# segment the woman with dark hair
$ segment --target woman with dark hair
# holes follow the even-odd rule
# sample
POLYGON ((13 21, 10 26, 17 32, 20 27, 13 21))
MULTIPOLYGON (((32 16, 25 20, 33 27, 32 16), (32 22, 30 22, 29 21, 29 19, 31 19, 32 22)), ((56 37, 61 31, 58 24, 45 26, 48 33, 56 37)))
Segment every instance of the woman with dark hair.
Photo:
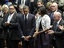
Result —
MULTIPOLYGON (((39 18, 36 19, 36 30, 35 34, 42 30, 46 29, 50 27, 50 22, 51 22, 50 18, 47 14, 46 12, 46 8, 44 7, 39 8, 39 11, 38 11, 40 15, 39 18)), ((44 48, 50 48, 50 47, 49 34, 48 36, 47 32, 48 31, 44 32, 40 34, 38 34, 37 39, 36 41, 39 42, 40 45, 41 43, 41 46, 39 47, 44 48)), ((37 47, 38 45, 38 44, 37 42, 37 47)))

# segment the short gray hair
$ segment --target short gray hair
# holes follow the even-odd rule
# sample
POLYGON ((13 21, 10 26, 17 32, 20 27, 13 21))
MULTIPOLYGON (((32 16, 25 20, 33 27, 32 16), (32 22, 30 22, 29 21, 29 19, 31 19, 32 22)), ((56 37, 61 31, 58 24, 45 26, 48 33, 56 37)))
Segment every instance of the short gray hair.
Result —
POLYGON ((55 12, 53 13, 61 17, 63 15, 59 12, 55 12))
POLYGON ((25 5, 23 8, 24 9, 29 9, 29 7, 25 5))

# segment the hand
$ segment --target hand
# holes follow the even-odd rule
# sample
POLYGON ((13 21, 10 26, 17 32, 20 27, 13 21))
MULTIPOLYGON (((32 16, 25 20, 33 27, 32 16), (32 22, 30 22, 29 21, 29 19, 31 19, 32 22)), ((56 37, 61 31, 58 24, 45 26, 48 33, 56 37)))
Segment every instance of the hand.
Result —
POLYGON ((39 33, 40 32, 35 32, 33 36, 34 37, 36 37, 39 33))
POLYGON ((26 36, 25 39, 26 41, 30 41, 29 40, 31 36, 26 36))
POLYGON ((58 28, 62 30, 64 30, 63 26, 59 25, 58 24, 58 28))
POLYGON ((27 41, 29 41, 25 38, 27 37, 25 36, 20 37, 22 38, 27 41))
POLYGON ((11 24, 6 22, 5 21, 5 25, 8 26, 11 24))
POLYGON ((25 36, 20 37, 23 38, 25 38, 25 36))
POLYGON ((48 34, 54 34, 54 31, 52 30, 48 30, 48 34))

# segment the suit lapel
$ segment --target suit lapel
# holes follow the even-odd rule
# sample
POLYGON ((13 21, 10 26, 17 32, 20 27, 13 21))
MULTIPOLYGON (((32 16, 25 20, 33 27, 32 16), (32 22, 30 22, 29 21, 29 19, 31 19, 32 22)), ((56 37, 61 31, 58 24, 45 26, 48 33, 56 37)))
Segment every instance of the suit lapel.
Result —
POLYGON ((5 23, 7 21, 9 14, 7 14, 5 18, 5 23))
POLYGON ((15 12, 10 22, 12 22, 16 17, 16 13, 15 12))
MULTIPOLYGON (((59 23, 59 25, 61 25, 62 27, 63 23, 63 21, 62 19, 59 23)), ((58 28, 57 26, 57 30, 61 30, 58 28)))
POLYGON ((27 24, 30 22, 30 14, 28 15, 27 24))
POLYGON ((62 25, 62 21, 63 21, 62 19, 59 23, 59 25, 62 25))
POLYGON ((15 16, 15 12, 14 14, 10 22, 12 22, 15 16))
POLYGON ((25 23, 24 15, 22 15, 21 19, 23 23, 24 25, 25 23))
POLYGON ((54 31, 58 30, 57 29, 57 24, 58 23, 54 22, 54 31))

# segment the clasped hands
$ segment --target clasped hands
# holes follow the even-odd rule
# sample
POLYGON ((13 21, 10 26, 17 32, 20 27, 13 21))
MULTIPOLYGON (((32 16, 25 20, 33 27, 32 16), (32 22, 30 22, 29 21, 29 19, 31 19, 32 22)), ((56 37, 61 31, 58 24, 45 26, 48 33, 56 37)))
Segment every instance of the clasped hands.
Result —
POLYGON ((33 36, 34 37, 35 37, 40 33, 36 31, 33 36))
POLYGON ((28 40, 32 37, 30 35, 28 36, 24 36, 20 37, 27 41, 30 41, 28 40))
POLYGON ((6 22, 5 21, 5 25, 8 26, 11 24, 6 22))

